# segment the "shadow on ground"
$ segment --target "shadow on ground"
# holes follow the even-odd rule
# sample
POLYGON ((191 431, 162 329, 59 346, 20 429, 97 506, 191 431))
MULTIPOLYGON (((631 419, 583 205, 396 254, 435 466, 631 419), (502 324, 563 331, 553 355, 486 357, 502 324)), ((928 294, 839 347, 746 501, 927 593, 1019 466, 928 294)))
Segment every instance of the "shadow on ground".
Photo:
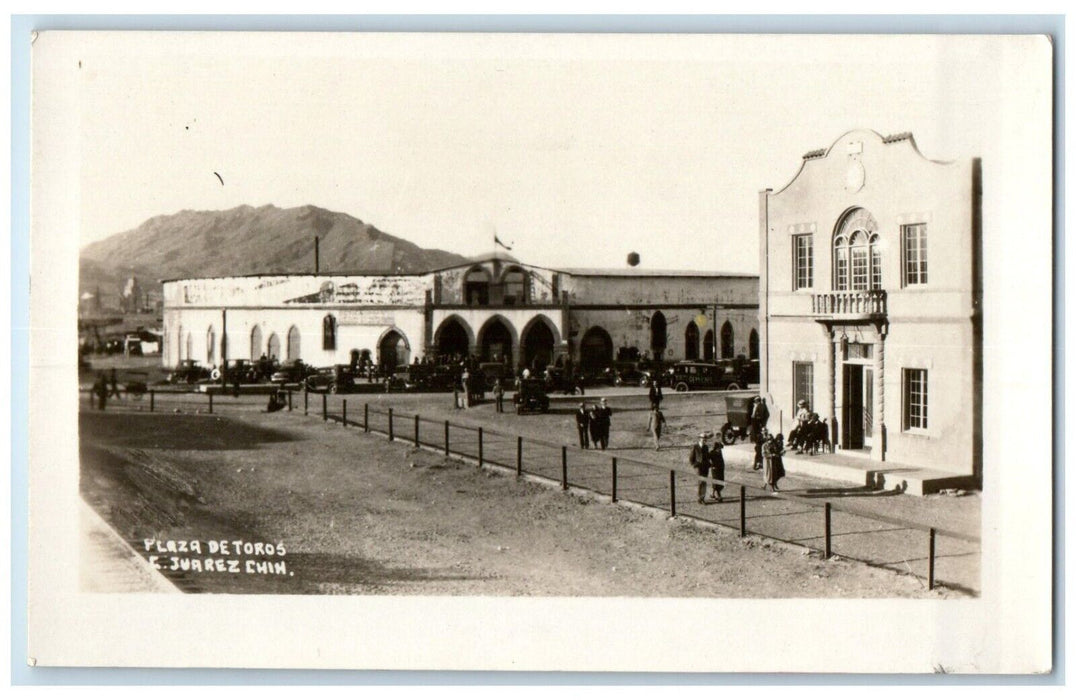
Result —
POLYGON ((258 427, 216 415, 103 413, 81 413, 79 419, 80 439, 98 441, 115 447, 130 448, 188 450, 237 450, 250 449, 267 442, 285 442, 295 440, 293 436, 286 432, 258 427))

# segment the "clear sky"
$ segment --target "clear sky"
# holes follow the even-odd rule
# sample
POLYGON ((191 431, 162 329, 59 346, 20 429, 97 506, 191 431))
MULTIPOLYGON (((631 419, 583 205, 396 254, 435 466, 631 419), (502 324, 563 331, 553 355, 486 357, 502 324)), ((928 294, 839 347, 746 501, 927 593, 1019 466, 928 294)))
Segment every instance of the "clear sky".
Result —
POLYGON ((81 244, 138 226, 148 218, 185 209, 220 210, 244 204, 286 207, 313 204, 352 215, 422 246, 444 248, 470 255, 490 251, 493 229, 523 261, 554 266, 623 266, 627 252, 638 251, 645 267, 757 272, 758 191, 783 186, 796 174, 805 151, 827 147, 852 128, 871 128, 883 134, 912 131, 925 157, 941 160, 982 155, 988 171, 993 148, 1014 120, 1003 79, 1015 57, 996 39, 967 37, 523 36, 455 35, 115 35, 89 46, 78 69, 81 89, 81 244))

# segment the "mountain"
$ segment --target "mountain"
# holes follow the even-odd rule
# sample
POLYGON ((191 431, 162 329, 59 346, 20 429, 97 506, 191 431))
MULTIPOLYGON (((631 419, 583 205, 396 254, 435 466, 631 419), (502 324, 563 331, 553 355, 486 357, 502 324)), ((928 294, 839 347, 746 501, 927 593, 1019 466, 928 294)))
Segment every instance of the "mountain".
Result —
POLYGON ((146 289, 159 292, 158 279, 314 271, 314 237, 320 237, 320 270, 324 273, 368 272, 421 272, 466 262, 466 257, 438 249, 426 249, 388 234, 347 214, 329 211, 310 205, 284 210, 271 205, 256 208, 246 205, 225 211, 185 211, 149 219, 140 226, 86 246, 80 253, 80 293, 93 292, 99 284, 103 299, 120 293, 123 280, 134 273, 146 289))

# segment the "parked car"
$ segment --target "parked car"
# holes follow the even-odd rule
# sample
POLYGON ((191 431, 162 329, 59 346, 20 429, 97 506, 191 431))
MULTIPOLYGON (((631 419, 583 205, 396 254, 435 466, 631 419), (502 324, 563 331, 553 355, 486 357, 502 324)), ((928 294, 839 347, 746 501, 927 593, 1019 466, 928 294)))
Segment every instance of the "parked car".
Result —
POLYGON ((734 361, 723 361, 718 363, 698 361, 681 361, 673 365, 667 372, 668 384, 679 392, 704 389, 733 390, 745 388, 746 384, 741 377, 734 361))
POLYGON ((286 363, 271 374, 269 378, 271 382, 276 384, 283 383, 289 384, 303 382, 307 377, 316 372, 316 369, 300 360, 294 360, 286 363))
POLYGON ((615 386, 649 386, 650 380, 655 377, 661 383, 663 375, 661 363, 642 361, 618 361, 605 370, 605 378, 606 382, 615 386))
POLYGON ((545 384, 542 379, 534 378, 520 379, 518 388, 512 399, 518 415, 526 412, 548 412, 550 404, 549 398, 545 390, 545 384))
POLYGON ((231 385, 237 383, 243 384, 256 383, 259 379, 259 373, 257 367, 248 360, 244 359, 237 359, 233 360, 228 360, 226 365, 223 369, 218 367, 213 369, 210 373, 209 379, 214 382, 221 381, 223 373, 223 380, 225 384, 231 385))
POLYGON ((317 392, 340 393, 352 390, 356 383, 356 376, 349 365, 335 365, 335 366, 317 369, 314 373, 306 377, 305 383, 308 390, 317 392))
POLYGON ((199 365, 194 360, 181 360, 167 377, 168 384, 193 384, 210 378, 210 369, 199 365))

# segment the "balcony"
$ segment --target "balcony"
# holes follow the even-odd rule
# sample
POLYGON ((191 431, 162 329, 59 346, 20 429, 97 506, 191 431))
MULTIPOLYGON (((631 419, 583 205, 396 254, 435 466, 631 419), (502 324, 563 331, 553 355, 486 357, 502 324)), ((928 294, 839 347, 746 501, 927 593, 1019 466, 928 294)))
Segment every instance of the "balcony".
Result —
POLYGON ((824 316, 837 319, 871 319, 885 316, 887 312, 887 296, 885 290, 858 290, 854 291, 836 291, 812 295, 812 316, 824 316))

